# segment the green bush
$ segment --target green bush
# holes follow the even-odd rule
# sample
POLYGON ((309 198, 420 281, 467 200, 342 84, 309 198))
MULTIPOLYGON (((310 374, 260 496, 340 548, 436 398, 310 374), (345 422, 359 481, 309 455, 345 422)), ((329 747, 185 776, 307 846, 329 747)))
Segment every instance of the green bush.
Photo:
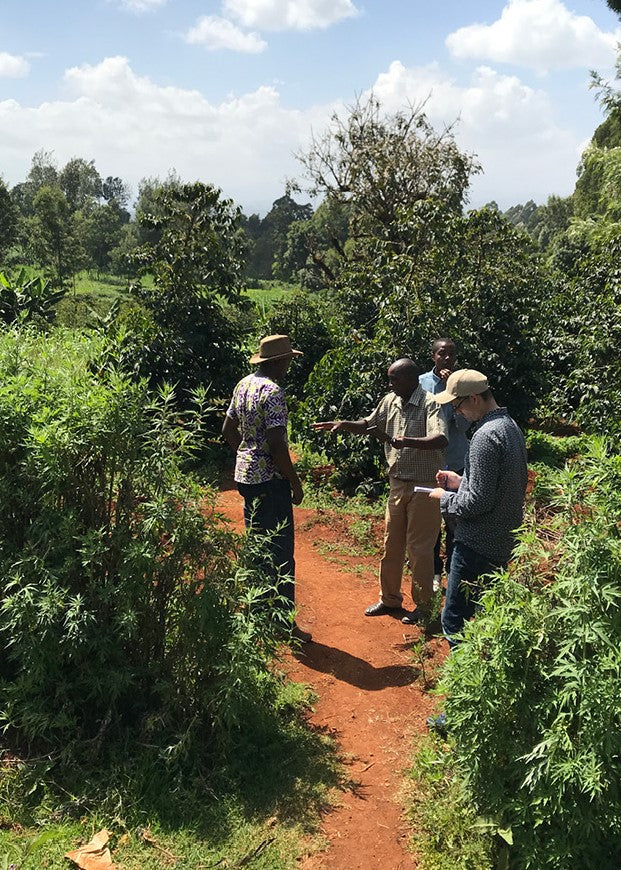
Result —
MULTIPOLYGON (((135 318, 126 334, 132 347, 132 371, 137 371, 155 388, 166 382, 180 385, 179 403, 183 406, 187 392, 209 382, 221 397, 228 395, 245 367, 241 349, 241 320, 230 316, 232 305, 242 310, 249 308, 249 301, 242 291, 242 260, 243 244, 239 228, 240 213, 230 200, 222 199, 219 189, 198 182, 159 188, 155 195, 156 214, 140 213, 140 221, 143 231, 154 234, 155 240, 142 245, 131 255, 140 277, 129 288, 144 310, 135 318)), ((122 326, 130 326, 128 319, 122 326)))
POLYGON ((309 425, 318 420, 358 419, 371 413, 387 389, 387 370, 386 349, 376 342, 362 341, 352 347, 341 347, 329 350, 315 366, 306 383, 306 399, 292 415, 292 430, 295 437, 316 445, 335 466, 337 477, 332 483, 349 492, 364 481, 378 481, 383 473, 384 459, 382 446, 378 439, 347 434, 313 433, 309 425))
POLYGON ((541 342, 541 355, 548 373, 549 389, 538 411, 541 416, 564 417, 577 422, 586 433, 610 435, 618 442, 621 429, 619 407, 621 400, 621 361, 616 349, 621 339, 621 274, 619 267, 621 252, 621 236, 617 234, 611 238, 594 242, 591 248, 579 258, 572 274, 558 284, 558 290, 542 307, 542 318, 548 326, 549 335, 541 342))
POLYGON ((576 456, 588 448, 589 437, 579 435, 563 437, 555 436, 531 429, 526 436, 529 462, 540 462, 555 468, 561 468, 567 460, 576 456))
MULTIPOLYGON (((545 366, 542 359, 540 335, 545 335, 540 308, 550 292, 550 276, 534 254, 532 240, 510 226, 496 211, 485 209, 462 216, 430 198, 398 212, 398 220, 391 227, 392 239, 369 238, 364 254, 350 259, 332 290, 333 313, 329 322, 335 345, 316 365, 305 385, 305 400, 293 423, 297 432, 312 419, 370 413, 386 390, 386 369, 396 359, 409 355, 423 370, 430 368, 430 344, 438 336, 452 336, 459 345, 459 367, 479 369, 487 374, 495 396, 521 424, 526 423, 544 388, 545 366)), ((357 439, 339 440, 336 447, 329 446, 324 436, 307 434, 314 447, 325 451, 350 481, 378 474, 380 452, 373 453, 357 439)))
POLYGON ((420 740, 410 775, 413 781, 410 791, 411 802, 410 815, 414 832, 413 843, 417 865, 422 870, 491 870, 495 867, 493 860, 493 840, 487 825, 481 824, 460 784, 455 772, 453 755, 439 738, 430 735, 420 740))
POLYGON ((13 330, 0 335, 0 637, 0 720, 19 747, 25 741, 70 747, 74 741, 97 740, 121 726, 142 729, 157 728, 159 733, 199 733, 213 743, 247 720, 254 708, 269 707, 276 686, 269 666, 282 629, 272 617, 252 540, 233 562, 237 540, 218 523, 212 499, 182 469, 200 442, 204 397, 181 418, 171 389, 163 388, 154 397, 144 384, 90 364, 99 355, 101 339, 55 331, 47 336, 13 330))
POLYGON ((336 343, 331 331, 330 322, 333 312, 328 302, 315 294, 296 292, 275 302, 269 310, 260 320, 257 338, 269 334, 288 334, 291 338, 293 346, 302 351, 304 356, 298 359, 289 371, 287 378, 287 395, 295 400, 302 399, 307 379, 314 367, 336 343))
POLYGON ((32 323, 39 326, 47 325, 55 318, 55 306, 62 300, 66 293, 65 289, 54 289, 48 281, 39 276, 31 277, 23 266, 15 276, 11 277, 0 271, 0 320, 9 325, 19 321, 32 323))
POLYGON ((449 659, 443 683, 456 760, 477 811, 498 829, 505 829, 511 868, 614 868, 621 856, 621 696, 619 692, 621 665, 621 458, 607 456, 601 442, 595 442, 590 454, 557 473, 553 511, 538 514, 522 533, 516 561, 509 573, 501 576, 484 596, 481 614, 466 627, 464 640, 449 659))

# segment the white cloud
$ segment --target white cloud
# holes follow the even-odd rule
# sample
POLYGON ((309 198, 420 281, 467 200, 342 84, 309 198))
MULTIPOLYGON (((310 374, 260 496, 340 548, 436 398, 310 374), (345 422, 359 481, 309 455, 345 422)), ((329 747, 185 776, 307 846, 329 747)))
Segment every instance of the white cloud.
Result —
POLYGON ((9 54, 5 52, 0 52, 0 78, 4 77, 9 78, 16 78, 25 77, 30 72, 30 64, 22 57, 9 54))
POLYGON ((256 32, 244 33, 231 22, 223 18, 215 16, 203 16, 197 22, 195 26, 188 31, 185 38, 188 43, 202 45, 209 50, 227 49, 234 51, 250 53, 261 53, 266 47, 266 43, 256 32))
MULTIPOLYGON (((197 90, 161 86, 149 78, 135 74, 126 58, 110 57, 97 64, 70 68, 65 74, 66 99, 26 107, 13 100, 0 101, 0 128, 3 132, 3 176, 10 185, 25 179, 35 150, 53 151, 60 167, 75 155, 94 160, 102 175, 120 175, 136 192, 139 180, 147 175, 164 178, 173 167, 187 181, 199 179, 217 185, 248 212, 266 212, 276 198, 282 194, 286 177, 300 176, 300 167, 292 154, 308 147, 311 129, 322 132, 337 104, 317 106, 303 112, 285 108, 276 89, 268 86, 212 104, 197 90)), ((436 65, 409 69, 397 61, 376 78, 373 89, 388 112, 428 99, 425 110, 436 129, 460 119, 454 130, 460 148, 478 154, 485 174, 474 178, 470 200, 474 207, 495 198, 503 208, 530 199, 543 202, 550 193, 567 194, 572 191, 584 132, 573 134, 555 124, 553 106, 545 91, 528 87, 516 77, 503 75, 483 65, 466 84, 457 83, 436 65)))
POLYGON ((139 180, 149 175, 164 178, 173 167, 187 181, 199 179, 216 185, 248 211, 267 211, 274 199, 283 194, 285 179, 299 172, 293 154, 308 142, 310 128, 323 129, 332 107, 302 113, 283 107, 277 90, 266 86, 241 96, 232 96, 218 104, 210 103, 199 91, 160 86, 149 78, 137 75, 124 57, 110 57, 97 64, 71 68, 64 73, 68 99, 27 107, 11 99, 0 103, 0 127, 3 131, 3 176, 10 185, 26 178, 33 153, 40 148, 53 152, 60 167, 75 155, 94 160, 101 175, 120 175, 136 192, 139 180))
POLYGON ((132 12, 138 13, 147 12, 155 9, 166 4, 168 0, 119 0, 122 7, 132 12))
POLYGON ((491 24, 473 24, 449 34, 445 42, 454 57, 511 63, 539 70, 614 66, 617 42, 621 37, 621 30, 613 33, 601 31, 591 18, 573 13, 559 0, 509 0, 499 19, 491 24))
POLYGON ((237 20, 244 26, 270 31, 289 30, 306 30, 326 28, 342 20, 356 15, 358 11, 351 0, 224 0, 223 11, 237 20))
POLYGON ((517 77, 503 75, 486 66, 479 67, 465 87, 456 83, 435 64, 419 68, 406 68, 399 62, 393 62, 388 71, 377 77, 373 90, 388 111, 396 111, 408 103, 417 104, 427 101, 423 110, 437 130, 455 123, 454 134, 460 149, 476 153, 485 173, 475 178, 472 185, 470 200, 475 206, 494 199, 503 207, 530 199, 542 202, 552 193, 565 195, 571 192, 575 179, 574 170, 578 162, 580 143, 574 135, 555 124, 553 107, 547 94, 523 84, 517 77))

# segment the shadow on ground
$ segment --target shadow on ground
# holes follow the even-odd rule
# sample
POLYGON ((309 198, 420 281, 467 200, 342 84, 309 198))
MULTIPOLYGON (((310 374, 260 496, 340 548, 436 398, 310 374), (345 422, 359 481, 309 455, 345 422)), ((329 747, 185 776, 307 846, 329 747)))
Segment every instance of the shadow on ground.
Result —
POLYGON ((393 665, 376 668, 367 661, 337 648, 318 643, 312 643, 307 645, 295 655, 307 667, 313 670, 333 675, 337 679, 368 691, 378 691, 388 688, 405 686, 414 682, 416 675, 412 667, 405 665, 393 665))

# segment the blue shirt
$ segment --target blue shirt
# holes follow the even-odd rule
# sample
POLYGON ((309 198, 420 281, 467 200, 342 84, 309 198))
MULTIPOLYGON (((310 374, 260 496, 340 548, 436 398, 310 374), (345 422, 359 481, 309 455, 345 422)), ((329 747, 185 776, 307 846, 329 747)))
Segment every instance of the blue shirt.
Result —
MULTIPOLYGON (((445 461, 450 470, 461 473, 465 463, 465 456, 469 446, 469 442, 465 433, 472 424, 461 415, 456 413, 450 403, 440 406, 448 428, 448 445, 445 451, 445 461)), ((437 394, 445 389, 446 383, 433 370, 419 375, 419 383, 423 389, 432 394, 437 394)))

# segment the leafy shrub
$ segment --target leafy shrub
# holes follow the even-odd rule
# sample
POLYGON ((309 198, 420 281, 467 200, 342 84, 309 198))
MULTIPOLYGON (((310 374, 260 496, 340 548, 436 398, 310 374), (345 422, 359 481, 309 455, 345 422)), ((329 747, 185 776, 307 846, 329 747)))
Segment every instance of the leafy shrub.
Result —
MULTIPOLYGON (((495 396, 521 424, 527 421, 544 388, 544 364, 540 353, 541 306, 549 291, 550 276, 534 257, 531 239, 511 227, 496 211, 485 209, 464 216, 433 200, 424 200, 407 210, 400 210, 389 239, 369 239, 364 256, 352 258, 341 272, 333 292, 334 308, 331 331, 336 337, 335 348, 319 362, 306 383, 306 399, 294 425, 318 418, 370 412, 386 391, 385 372, 392 361, 408 355, 424 370, 429 367, 430 341, 439 336, 453 336, 458 343, 460 367, 478 369, 488 374, 495 396)), ((311 443, 324 449, 352 481, 359 474, 377 474, 378 460, 369 461, 369 450, 357 439, 339 440, 338 451, 326 444, 322 436, 311 436, 311 443)))
POLYGON ((554 510, 546 519, 537 514, 538 528, 524 528, 514 567, 496 581, 483 598, 482 612, 465 629, 465 639, 448 661, 443 687, 447 694, 446 710, 454 737, 454 754, 477 810, 499 828, 508 829, 510 866, 518 868, 614 868, 621 857, 621 770, 619 766, 621 711, 619 680, 621 669, 621 537, 618 519, 621 514, 621 458, 607 456, 601 442, 596 442, 589 455, 558 473, 554 510))
POLYGON ((346 434, 318 433, 313 435, 310 426, 313 421, 337 419, 358 419, 371 413, 380 398, 386 391, 387 365, 385 348, 372 341, 362 341, 354 347, 338 347, 327 352, 310 374, 306 388, 307 397, 292 417, 292 430, 295 436, 318 445, 321 450, 335 466, 339 479, 332 478, 334 483, 344 489, 351 489, 364 480, 379 478, 382 474, 383 452, 380 442, 373 438, 346 434))
POLYGON ((330 327, 330 319, 333 313, 328 302, 310 293, 296 292, 280 301, 276 301, 259 323, 259 332, 261 336, 269 334, 288 334, 291 338, 293 346, 303 351, 304 356, 296 361, 289 371, 287 378, 287 394, 298 399, 303 398, 305 383, 314 367, 335 344, 330 327))
MULTIPOLYGON (((191 390, 209 382, 221 397, 228 394, 244 367, 239 348, 241 341, 239 324, 227 316, 223 301, 242 308, 249 303, 242 293, 242 241, 239 229, 240 213, 230 200, 223 200, 218 189, 197 182, 160 188, 155 195, 155 214, 140 213, 140 220, 145 232, 152 231, 156 239, 137 248, 131 257, 138 268, 139 280, 129 287, 146 311, 137 317, 127 333, 128 340, 133 337, 133 367, 155 387, 165 382, 179 384, 183 390, 191 390)), ((186 394, 182 392, 178 398, 183 402, 186 394)))
POLYGON ((0 272, 0 319, 6 324, 12 324, 19 321, 35 323, 39 325, 50 323, 54 318, 56 304, 62 300, 66 293, 65 289, 54 289, 48 281, 39 276, 30 277, 23 267, 14 278, 0 272))
POLYGON ((410 773, 413 783, 411 790, 411 817, 414 831, 413 842, 417 864, 422 870, 493 870, 492 841, 486 825, 481 825, 461 788, 454 769, 454 759, 446 746, 430 735, 422 740, 417 748, 414 765, 410 773))
POLYGON ((621 428, 618 410, 621 399, 621 360, 616 350, 621 340, 621 274, 619 267, 621 252, 621 236, 594 243, 592 248, 579 259, 572 276, 559 284, 559 290, 543 305, 545 320, 549 325, 549 336, 541 345, 542 355, 549 373, 549 390, 537 413, 564 417, 577 422, 585 432, 610 435, 617 441, 621 428))
POLYGON ((240 552, 237 566, 229 556, 237 547, 235 539, 219 524, 211 498, 183 472, 183 464, 199 444, 205 397, 198 396, 196 408, 181 419, 169 387, 151 397, 145 384, 90 364, 100 351, 101 339, 72 336, 57 330, 48 336, 12 331, 0 335, 0 639, 4 650, 0 665, 0 720, 18 742, 37 740, 53 745, 100 738, 119 724, 164 733, 223 737, 259 708, 270 704, 275 682, 269 667, 281 627, 272 618, 252 541, 240 552))
POLYGON ((529 462, 540 462, 556 468, 562 467, 568 459, 576 456, 588 448, 589 440, 586 436, 570 436, 564 437, 554 436, 535 430, 530 430, 527 434, 526 439, 529 462))

